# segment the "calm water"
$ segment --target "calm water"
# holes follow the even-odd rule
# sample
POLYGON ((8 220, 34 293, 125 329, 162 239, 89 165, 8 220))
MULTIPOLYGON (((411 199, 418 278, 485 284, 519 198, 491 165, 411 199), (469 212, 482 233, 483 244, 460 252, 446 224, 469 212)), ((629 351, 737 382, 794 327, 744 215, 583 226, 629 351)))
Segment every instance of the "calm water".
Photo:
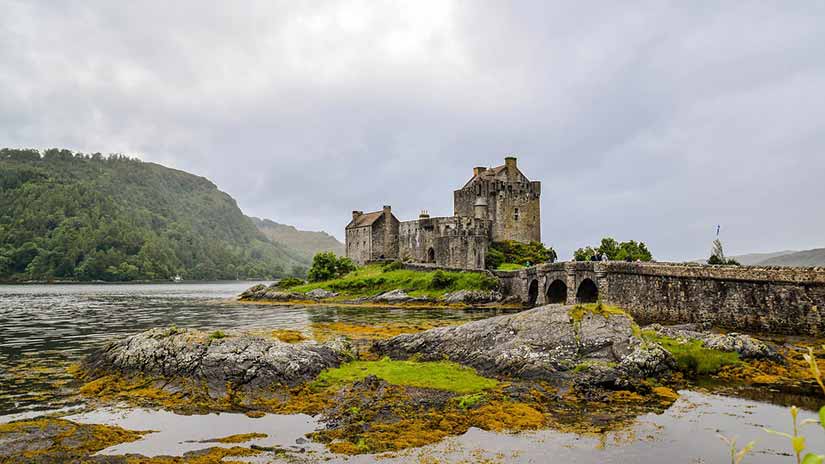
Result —
MULTIPOLYGON (((254 283, 233 283, 136 285, 0 285, 0 422, 74 405, 76 401, 66 366, 106 340, 159 326, 222 329, 288 328, 308 331, 312 323, 340 321, 366 323, 436 319, 474 320, 497 314, 491 311, 423 310, 387 310, 320 307, 292 307, 238 304, 230 299, 254 283)), ((425 448, 410 450, 384 462, 405 462, 433 459, 437 462, 472 462, 487 458, 497 462, 580 462, 584 463, 627 462, 658 463, 664 460, 689 463, 726 462, 724 445, 716 436, 720 433, 739 438, 740 445, 757 439, 756 451, 745 463, 793 462, 784 439, 764 433, 763 427, 787 431, 790 421, 786 408, 771 403, 683 390, 681 398, 663 414, 642 416, 628 429, 601 435, 578 436, 550 430, 517 434, 500 434, 471 429, 468 433, 425 448)), ((148 455, 177 454, 207 446, 195 442, 236 433, 263 432, 270 436, 255 443, 264 446, 292 446, 319 452, 313 457, 341 463, 342 457, 324 455, 322 446, 295 442, 318 424, 305 415, 286 416, 270 415, 255 420, 239 414, 212 414, 200 416, 180 416, 168 412, 139 409, 83 411, 69 418, 80 422, 116 424, 132 429, 158 431, 139 441, 102 451, 106 454, 137 453, 148 455)), ((825 452, 825 435, 818 426, 809 426, 807 432, 809 447, 825 452)), ((358 456, 348 462, 375 462, 375 456, 358 456)), ((813 412, 804 411, 804 418, 814 418, 813 412)))

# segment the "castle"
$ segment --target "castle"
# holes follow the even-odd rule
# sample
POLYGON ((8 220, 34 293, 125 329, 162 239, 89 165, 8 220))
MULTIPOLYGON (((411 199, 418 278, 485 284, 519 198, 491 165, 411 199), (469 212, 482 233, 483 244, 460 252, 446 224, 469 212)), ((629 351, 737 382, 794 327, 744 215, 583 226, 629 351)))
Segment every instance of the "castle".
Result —
POLYGON ((469 269, 484 269, 488 247, 492 241, 514 240, 524 242, 541 241, 540 224, 540 181, 531 181, 518 169, 516 157, 506 157, 504 165, 492 168, 474 167, 471 179, 461 188, 454 191, 454 217, 431 217, 424 211, 417 220, 399 221, 393 214, 390 206, 384 206, 382 211, 369 212, 353 211, 351 221, 346 227, 346 256, 361 265, 371 261, 400 259, 409 262, 432 263, 440 266, 469 269))

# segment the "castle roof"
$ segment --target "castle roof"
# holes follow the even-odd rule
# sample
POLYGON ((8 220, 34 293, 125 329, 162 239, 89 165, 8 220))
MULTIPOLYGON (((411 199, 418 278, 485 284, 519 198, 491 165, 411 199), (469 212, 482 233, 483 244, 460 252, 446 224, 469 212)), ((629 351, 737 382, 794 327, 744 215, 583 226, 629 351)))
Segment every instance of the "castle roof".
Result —
MULTIPOLYGON (((492 180, 497 179, 504 181, 506 180, 507 166, 505 165, 494 167, 492 167, 480 172, 469 179, 463 188, 465 188, 472 184, 474 180, 478 179, 487 180, 492 180)), ((515 166, 516 173, 525 180, 530 180, 515 166)))
POLYGON ((354 228, 368 226, 372 225, 374 222, 383 216, 383 211, 377 211, 365 213, 352 220, 347 226, 346 228, 354 228))

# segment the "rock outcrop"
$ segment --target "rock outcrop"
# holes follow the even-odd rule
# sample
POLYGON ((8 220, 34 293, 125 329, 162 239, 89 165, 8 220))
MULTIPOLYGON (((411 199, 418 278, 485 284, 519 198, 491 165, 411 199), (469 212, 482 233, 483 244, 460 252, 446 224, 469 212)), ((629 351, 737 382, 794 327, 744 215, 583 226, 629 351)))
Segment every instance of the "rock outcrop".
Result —
POLYGON ((554 305, 541 307, 515 314, 495 317, 456 326, 437 328, 422 333, 401 335, 374 343, 373 350, 379 354, 402 360, 416 355, 422 360, 448 359, 474 368, 484 375, 528 379, 561 380, 581 380, 591 384, 620 385, 629 381, 663 373, 673 366, 672 357, 657 344, 645 342, 636 335, 632 319, 624 314, 584 311, 574 312, 572 307, 554 305))
POLYGON ((483 304, 496 302, 500 302, 503 298, 502 294, 497 291, 464 290, 463 290, 460 290, 455 292, 449 293, 444 296, 444 301, 447 303, 483 304))
POLYGON ((732 332, 724 334, 708 332, 706 327, 694 324, 689 324, 670 326, 665 326, 658 324, 653 324, 644 328, 650 330, 661 336, 686 340, 699 340, 708 348, 728 352, 735 352, 745 359, 768 359, 779 362, 783 361, 782 356, 771 346, 748 335, 732 332))
POLYGON ((324 369, 337 366, 350 359, 349 348, 343 341, 337 340, 322 344, 309 343, 291 344, 278 340, 247 334, 237 334, 209 333, 193 330, 163 329, 152 329, 135 335, 109 343, 89 355, 84 362, 84 370, 88 372, 158 375, 167 378, 183 378, 205 383, 210 392, 223 392, 229 382, 235 388, 267 388, 277 385, 294 386, 315 378, 324 369))

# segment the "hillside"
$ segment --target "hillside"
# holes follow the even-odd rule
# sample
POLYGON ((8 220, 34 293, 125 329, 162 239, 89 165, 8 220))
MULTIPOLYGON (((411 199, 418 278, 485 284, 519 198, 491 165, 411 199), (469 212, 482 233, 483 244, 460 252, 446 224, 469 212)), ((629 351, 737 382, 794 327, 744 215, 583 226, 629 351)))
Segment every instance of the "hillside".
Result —
POLYGON ((338 255, 344 255, 344 245, 334 237, 324 232, 303 231, 289 225, 280 224, 270 220, 251 217, 252 220, 261 232, 274 242, 279 242, 300 253, 307 259, 311 259, 316 253, 320 252, 331 251, 338 255))
POLYGON ((760 265, 771 266, 787 266, 802 267, 825 266, 825 248, 815 249, 793 252, 770 258, 757 263, 760 265))
POLYGON ((738 262, 743 265, 757 265, 761 263, 766 260, 789 254, 796 252, 791 250, 787 250, 785 251, 776 252, 768 253, 754 253, 730 257, 738 262))
POLYGON ((46 150, 41 154, 34 150, 1 149, 0 154, 0 280, 91 280, 124 281, 142 279, 169 279, 178 274, 185 279, 271 278, 300 272, 309 264, 303 255, 266 238, 241 211, 234 200, 207 179, 180 171, 118 155, 110 156, 75 154, 67 150, 46 150))

